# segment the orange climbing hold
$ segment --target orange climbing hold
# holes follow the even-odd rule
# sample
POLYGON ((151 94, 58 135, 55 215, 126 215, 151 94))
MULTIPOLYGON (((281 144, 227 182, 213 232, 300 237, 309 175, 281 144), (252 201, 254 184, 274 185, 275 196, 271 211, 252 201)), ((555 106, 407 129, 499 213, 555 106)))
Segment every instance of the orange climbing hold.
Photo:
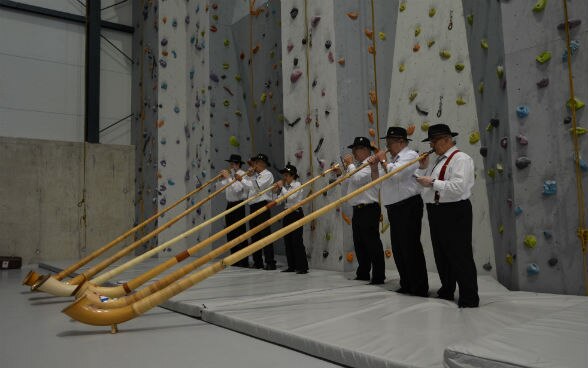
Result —
POLYGON ((407 135, 412 136, 410 135, 414 134, 416 127, 414 124, 410 124, 407 128, 407 135))
POLYGON ((370 29, 366 28, 364 31, 365 34, 369 39, 373 39, 373 31, 370 29))
POLYGON ((368 48, 368 52, 373 55, 374 53, 375 55, 375 49, 374 45, 370 45, 368 48))
POLYGON ((352 261, 353 263, 354 256, 352 252, 348 252, 346 256, 346 260, 351 263, 352 261))
POLYGON ((371 124, 375 123, 374 122, 374 116, 372 111, 368 111, 368 119, 371 124))
POLYGON ((369 134, 371 137, 375 137, 376 133, 375 129, 371 128, 369 130, 369 134))
POLYGON ((377 95, 375 90, 370 90, 369 93, 370 101, 372 105, 376 105, 377 101, 377 95))
POLYGON ((157 127, 160 128, 164 126, 165 125, 165 121, 163 120, 158 120, 157 123, 157 127))
POLYGON ((255 54, 259 51, 261 46, 259 45, 261 44, 257 44, 252 50, 252 53, 255 54))
POLYGON ((421 44, 417 43, 413 46, 413 52, 418 52, 420 49, 420 45, 421 44))
POLYGON ((346 58, 342 57, 338 59, 338 63, 343 66, 344 64, 345 66, 345 59, 346 58))
POLYGON ((390 249, 386 249, 385 252, 385 254, 386 258, 390 258, 392 255, 392 251, 390 249))
POLYGON ((350 19, 355 20, 357 19, 359 14, 357 12, 353 11, 352 12, 348 12, 347 15, 350 19))
POLYGON ((210 31, 213 32, 217 32, 218 29, 217 28, 215 25, 211 25, 213 26, 210 26, 210 31))
POLYGON ((351 219, 343 212, 341 212, 342 219, 349 225, 351 225, 351 219))

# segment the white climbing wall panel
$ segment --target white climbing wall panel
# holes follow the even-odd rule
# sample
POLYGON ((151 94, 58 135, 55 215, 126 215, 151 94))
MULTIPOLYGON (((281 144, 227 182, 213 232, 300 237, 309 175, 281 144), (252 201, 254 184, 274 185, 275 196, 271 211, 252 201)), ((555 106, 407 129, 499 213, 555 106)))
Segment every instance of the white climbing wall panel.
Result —
MULTIPOLYGON (((483 162, 478 152, 480 147, 474 88, 472 80, 465 26, 461 0, 435 2, 421 0, 400 2, 397 23, 388 117, 389 124, 405 127, 411 134, 411 147, 422 152, 430 149, 428 144, 420 141, 428 136, 426 130, 429 125, 441 122, 449 125, 452 130, 459 133, 456 139, 459 148, 470 155, 474 160, 476 171, 476 183, 473 189, 471 200, 474 211, 473 242, 474 257, 479 274, 494 273, 494 253, 483 162)), ((423 224, 422 239, 428 269, 436 270, 425 212, 423 224)), ((389 243, 388 232, 382 238, 389 243)))

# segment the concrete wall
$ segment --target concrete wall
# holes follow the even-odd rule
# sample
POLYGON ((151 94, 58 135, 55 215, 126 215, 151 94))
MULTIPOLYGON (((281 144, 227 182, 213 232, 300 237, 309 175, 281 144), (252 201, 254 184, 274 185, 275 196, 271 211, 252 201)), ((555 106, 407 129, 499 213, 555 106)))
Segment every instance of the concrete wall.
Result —
MULTIPOLYGON (((496 177, 487 179, 488 197, 492 199, 491 214, 499 281, 512 288, 531 291, 582 294, 584 290, 581 247, 576 232, 579 224, 577 194, 574 168, 572 136, 564 120, 571 112, 564 106, 569 97, 568 74, 567 63, 562 63, 562 54, 565 48, 565 33, 556 28, 564 19, 562 2, 549 2, 542 12, 533 12, 533 2, 494 2, 464 1, 465 16, 472 15, 472 25, 467 27, 472 60, 474 80, 485 84, 484 94, 477 94, 479 125, 482 136, 482 144, 489 150, 485 162, 486 172, 495 171, 496 177), (543 195, 543 185, 545 180, 556 180, 557 194, 543 195), (534 58, 544 51, 552 52, 552 59, 544 64, 538 63, 534 58), (524 156, 531 160, 530 166, 519 170, 515 164, 517 159, 524 156), (517 116, 516 108, 525 105, 530 114, 523 118, 517 116), (498 128, 485 131, 491 118, 500 120, 498 128), (525 236, 535 236, 537 243, 532 247, 525 246, 525 236), (480 48, 481 38, 487 38, 490 47, 486 51, 480 48), (541 89, 536 83, 545 78, 549 78, 549 84, 541 89), (497 66, 504 66, 504 75, 499 79, 496 70, 497 66), (528 144, 520 144, 519 134, 528 139, 528 144), (503 174, 497 173, 497 165, 504 165, 503 174), (500 144, 507 140, 507 146, 500 144)), ((581 47, 572 59, 576 96, 585 101, 588 94, 588 59, 581 47)), ((570 19, 582 19, 582 25, 571 30, 571 39, 586 45, 588 33, 585 24, 588 14, 588 4, 584 2, 568 2, 570 19)), ((583 158, 588 154, 585 139, 579 136, 580 154, 583 158)), ((577 112, 578 126, 585 127, 585 108, 577 112)), ((587 181, 585 172, 581 178, 585 192, 587 181)))
POLYGON ((27 263, 82 257, 103 245, 133 226, 133 158, 133 147, 118 145, 100 145, 0 137, 0 171, 4 173, 0 186, 0 190, 4 195, 0 209, 0 254, 19 256, 27 263))
MULTIPOLYGON (((83 24, 77 24, 1 8, 0 13, 0 71, 0 136, 60 140, 79 142, 84 140, 84 75, 85 53, 85 28, 83 24)), ((101 129, 129 115, 131 111, 131 75, 132 63, 111 45, 102 39, 101 54, 101 88, 100 125, 101 129)), ((100 142, 110 144, 131 144, 131 119, 129 118, 101 133, 100 142)), ((31 0, 24 3, 84 16, 85 10, 78 2, 65 0, 51 1, 31 0)), ((131 6, 128 2, 102 11, 102 19, 127 25, 131 25, 131 6)), ((103 29, 102 34, 118 48, 131 55, 132 35, 103 29)), ((102 8, 114 4, 116 0, 102 0, 102 8)))

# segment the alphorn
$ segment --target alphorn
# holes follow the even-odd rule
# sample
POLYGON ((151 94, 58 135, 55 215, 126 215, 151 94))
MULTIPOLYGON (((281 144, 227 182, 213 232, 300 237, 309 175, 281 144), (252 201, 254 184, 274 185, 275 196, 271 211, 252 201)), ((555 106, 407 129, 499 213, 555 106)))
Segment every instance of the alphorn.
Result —
POLYGON ((250 255, 287 234, 325 214, 329 211, 338 207, 350 199, 377 185, 429 155, 432 151, 422 154, 417 158, 395 169, 331 203, 313 212, 299 220, 291 224, 215 263, 191 275, 184 277, 164 288, 144 298, 124 307, 111 309, 102 309, 89 304, 86 297, 82 297, 61 311, 73 319, 87 324, 99 326, 112 326, 112 331, 116 331, 116 325, 137 317, 163 302, 184 291, 201 281, 221 271, 231 265, 250 255))
POLYGON ((153 256, 159 252, 171 246, 179 241, 192 235, 205 227, 229 214, 253 200, 275 188, 275 184, 264 190, 234 206, 226 210, 198 225, 184 232, 156 247, 107 272, 97 276, 83 284, 83 285, 75 294, 83 294, 87 287, 95 287, 102 284, 123 272, 153 256))
MULTIPOLYGON (((96 250, 82 259, 53 276, 57 280, 59 281, 70 275, 77 270, 101 255, 128 237, 156 219, 160 216, 174 208, 185 200, 191 196, 196 194, 216 180, 220 178, 221 175, 219 174, 199 187, 191 191, 169 206, 158 212, 134 227, 130 229, 107 244, 96 250)), ((30 271, 24 279, 22 283, 23 285, 32 286, 44 275, 39 274, 34 271, 30 271)))
MULTIPOLYGON (((104 296, 113 297, 120 297, 129 293, 148 281, 205 247, 217 240, 229 232, 237 228, 251 219, 256 217, 281 202, 286 200, 292 194, 306 187, 335 169, 334 167, 325 171, 319 175, 309 180, 294 190, 259 209, 220 232, 216 233, 210 237, 197 244, 185 251, 171 258, 129 281, 121 285, 113 287, 105 287, 89 286, 87 289, 88 293, 96 293, 104 296)), ((274 222, 280 219, 281 213, 276 216, 243 234, 239 237, 229 242, 233 246, 238 244, 248 239, 260 230, 269 226, 274 222)))
POLYGON ((80 274, 66 283, 57 280, 50 276, 46 275, 39 280, 32 286, 32 290, 42 291, 57 296, 73 296, 81 284, 116 261, 123 257, 148 240, 170 227, 181 219, 201 206, 223 191, 229 186, 237 180, 235 179, 228 183, 184 211, 163 225, 154 230, 140 239, 134 242, 98 264, 80 274))

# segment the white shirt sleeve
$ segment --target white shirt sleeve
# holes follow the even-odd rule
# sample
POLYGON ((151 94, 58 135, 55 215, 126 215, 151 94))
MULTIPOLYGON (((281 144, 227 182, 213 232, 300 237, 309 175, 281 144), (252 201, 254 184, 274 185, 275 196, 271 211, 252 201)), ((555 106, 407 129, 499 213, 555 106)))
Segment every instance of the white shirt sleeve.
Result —
MULTIPOLYGON (((400 167, 417 158, 418 154, 413 151, 408 151, 405 155, 401 155, 397 161, 393 163, 388 163, 387 168, 388 172, 395 170, 400 167)), ((399 182, 405 180, 409 177, 413 175, 418 168, 418 162, 392 176, 389 180, 395 181, 399 182)))
POLYGON ((464 155, 457 155, 451 159, 450 164, 447 168, 447 170, 451 169, 450 179, 446 180, 441 180, 437 179, 433 184, 433 188, 441 194, 445 193, 449 193, 453 196, 458 197, 462 196, 465 192, 469 191, 474 182, 474 167, 473 160, 471 157, 464 155))

